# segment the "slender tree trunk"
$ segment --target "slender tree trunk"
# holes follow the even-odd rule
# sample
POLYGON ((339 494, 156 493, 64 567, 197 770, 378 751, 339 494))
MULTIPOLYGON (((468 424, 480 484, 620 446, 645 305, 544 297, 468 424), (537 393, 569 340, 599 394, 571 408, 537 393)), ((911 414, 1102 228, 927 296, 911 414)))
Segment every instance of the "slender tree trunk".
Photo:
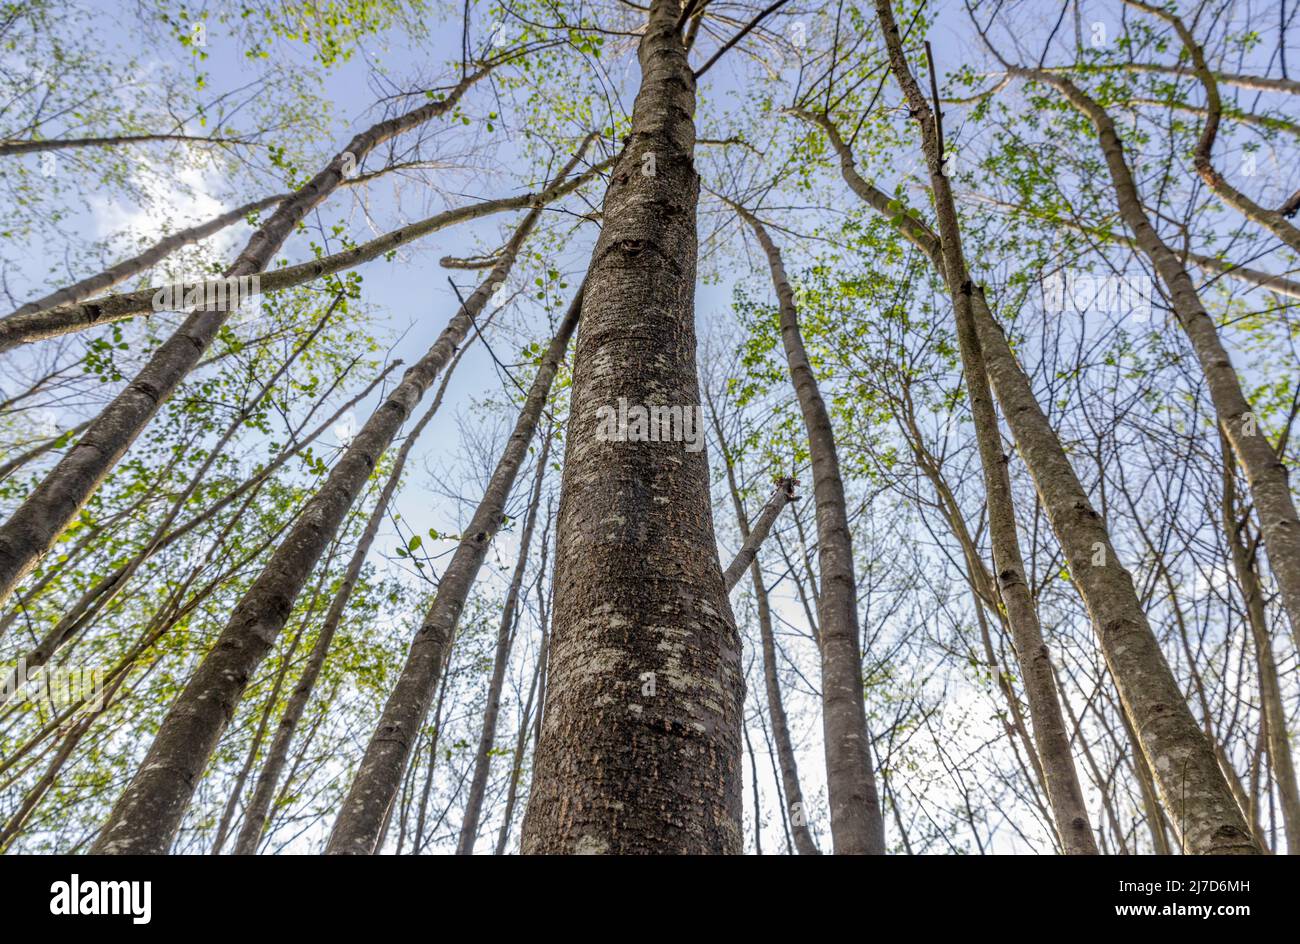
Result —
MULTIPOLYGON (((1092 619, 1099 644, 1155 777, 1171 821, 1187 827, 1184 846, 1197 853, 1251 851, 1249 834, 1210 743, 1195 721, 1139 602, 1132 578, 1112 546, 1106 522, 1095 510, 979 286, 972 294, 972 312, 990 381, 1092 619)), ((806 112, 795 112, 823 129, 838 155, 843 176, 850 189, 880 213, 890 217, 889 197, 860 177, 851 152, 828 119, 806 112)), ((928 256, 939 273, 944 272, 938 237, 922 222, 904 214, 901 232, 928 256)))
POLYGON ((500 261, 457 312, 435 342, 369 418, 300 515, 260 575, 240 601, 217 642, 168 713, 136 777, 123 794, 93 849, 100 854, 165 853, 175 834, 198 779, 241 694, 283 626, 306 579, 395 436, 461 342, 497 285, 503 284, 522 245, 541 213, 540 206, 529 213, 514 233, 500 261))
POLYGON ((1167 290, 1176 318, 1187 334, 1200 365, 1219 422, 1248 481, 1268 558, 1281 590, 1282 603, 1295 638, 1300 642, 1300 522, 1288 481, 1288 469, 1264 433, 1261 417, 1253 411, 1215 325, 1203 306, 1184 263, 1159 235, 1147 215, 1131 172, 1115 124, 1103 107, 1067 79, 1055 74, 1012 66, 1013 75, 1054 85, 1077 111, 1089 118, 1097 133, 1116 194, 1120 216, 1133 234, 1137 247, 1150 261, 1167 290))
POLYGON ((1264 604, 1264 595, 1254 564, 1254 555, 1243 533, 1244 521, 1239 513, 1239 505, 1230 443, 1220 434, 1224 462, 1222 506, 1224 529, 1240 591, 1244 600, 1254 648, 1262 715, 1267 729, 1266 746, 1276 782, 1289 855, 1300 855, 1300 794, 1290 744, 1286 712, 1264 604))
MULTIPOLYGON (((183 247, 197 243, 256 212, 278 204, 287 198, 288 194, 278 194, 245 204, 197 225, 180 230, 162 239, 142 252, 115 264, 109 268, 23 305, 0 320, 0 325, 8 324, 10 319, 61 306, 71 305, 92 297, 149 269, 183 247)), ((0 338, 5 335, 0 327, 0 338)))
POLYGON ((871 760, 865 710, 853 550, 833 428, 804 347, 792 288, 786 275, 780 253, 763 226, 749 211, 736 207, 756 235, 766 255, 779 303, 781 332, 790 374, 809 440, 816 506, 820 584, 818 603, 822 665, 823 720, 832 836, 835 854, 885 854, 883 822, 871 760))
MULTIPOLYGON (((750 572, 755 594, 757 617, 759 627, 765 689, 788 817, 794 847, 800 855, 819 855, 820 851, 812 837, 808 824, 809 817, 804 801, 777 672, 777 657, 770 605, 759 562, 755 556, 750 565, 750 572)), ((732 496, 742 534, 747 528, 746 516, 737 491, 733 487, 732 496)))
POLYGON ((224 847, 239 801, 243 795, 244 787, 251 775, 272 717, 279 702, 291 664, 306 631, 314 615, 318 600, 338 548, 337 539, 319 573, 316 585, 310 597, 311 602, 301 619, 297 630, 292 636, 276 670, 270 692, 263 706, 243 764, 238 773, 229 795, 213 841, 211 855, 219 855, 224 847))
POLYGON ((1140 788, 1147 825, 1152 839, 1154 852, 1158 855, 1169 855, 1171 852, 1163 813, 1159 804, 1154 781, 1144 753, 1125 711, 1121 710, 1117 712, 1124 727, 1132 758, 1132 765, 1140 788))
POLYGON ((405 438, 336 591, 302 673, 286 705, 245 813, 244 821, 233 850, 235 855, 252 855, 256 853, 267 824, 272 804, 299 724, 305 712, 354 588, 390 505, 398 489, 409 454, 427 425, 438 411, 450 380, 467 346, 460 347, 451 362, 428 409, 405 438))
MULTIPOLYGON (((385 255, 417 239, 459 223, 472 221, 505 211, 528 208, 550 202, 578 189, 609 164, 604 161, 570 178, 560 178, 538 192, 479 202, 441 212, 421 221, 402 227, 355 247, 297 265, 282 267, 260 275, 257 282, 248 286, 251 295, 280 291, 350 269, 385 255)), ((153 310, 155 296, 169 286, 159 285, 131 292, 97 298, 89 301, 0 318, 0 353, 22 344, 64 335, 146 314, 153 310)), ((214 294, 225 285, 222 280, 209 280, 187 286, 204 295, 214 294)))
POLYGON ((547 402, 553 382, 579 318, 584 292, 580 288, 545 352, 513 430, 479 504, 439 582, 437 593, 411 646, 407 660, 388 699, 339 814, 325 850, 327 854, 373 854, 379 851, 380 833, 425 718, 464 605, 502 519, 504 508, 547 402))
MULTIPOLYGON (((283 450, 259 472, 188 520, 170 531, 153 547, 152 553, 156 554, 209 521, 236 500, 245 495, 253 496, 275 471, 307 448, 342 415, 363 399, 403 362, 395 359, 361 391, 339 407, 326 419, 304 436, 299 437, 301 427, 293 433, 294 444, 283 450)), ((100 609, 99 599, 113 591, 132 562, 128 561, 86 592, 73 609, 86 605, 85 619, 100 609)), ((4 635, 21 610, 29 606, 60 571, 53 567, 29 589, 0 621, 0 636, 4 635)), ((68 641, 60 627, 62 619, 26 655, 29 666, 36 664, 38 652, 53 652, 68 641)), ((74 562, 87 540, 83 540, 69 558, 69 566, 74 562)), ((98 530, 92 530, 87 537, 97 536, 98 530)))
MULTIPOLYGON (((233 418, 179 494, 173 500, 149 539, 135 555, 99 582, 88 588, 48 632, 23 657, 23 666, 30 671, 45 665, 56 651, 80 634, 123 588, 138 569, 156 553, 195 526, 194 519, 179 528, 171 528, 176 519, 228 444, 301 354, 317 337, 341 300, 341 295, 333 303, 312 330, 233 418)), ((209 517, 235 497, 237 490, 204 511, 200 517, 209 517)), ((7 702, 3 692, 15 689, 0 689, 0 706, 7 702)))
POLYGON ((739 581, 741 576, 756 560, 758 551, 770 532, 772 526, 786 504, 795 499, 794 491, 795 479, 786 477, 778 479, 777 486, 765 504, 751 530, 746 519, 742 531, 742 545, 736 556, 723 574, 724 586, 729 593, 739 581))
MULTIPOLYGON (((0 605, 6 601, 20 580, 52 545, 158 410, 202 356, 230 314, 229 310, 195 309, 178 330, 154 352, 141 372, 99 415, 76 443, 0 529, 0 605)), ((464 78, 444 100, 425 104, 401 116, 376 124, 358 135, 311 180, 278 206, 271 218, 255 232, 232 266, 224 274, 226 278, 250 276, 265 269, 298 223, 337 188, 344 179, 345 169, 387 140, 451 110, 486 70, 481 70, 464 78)))
POLYGON ((249 143, 236 138, 225 138, 175 133, 152 133, 144 134, 37 140, 0 140, 0 157, 77 148, 125 146, 156 142, 180 142, 209 145, 244 144, 249 143))
POLYGON ((604 224, 592 258, 576 355, 559 516, 553 629, 543 726, 522 836, 525 854, 740 853, 743 847, 740 755, 743 690, 739 644, 717 557, 695 358, 694 304, 699 180, 693 163, 695 83, 677 23, 681 10, 678 0, 653 0, 638 50, 642 77, 625 146, 604 199, 604 224), (639 407, 681 408, 683 442, 652 441, 608 428, 621 400, 639 407), (694 421, 695 441, 687 439, 686 420, 694 421))
MULTIPOLYGON (((755 595, 757 620, 759 628, 765 690, 784 800, 783 818, 788 822, 794 847, 801 856, 821 854, 808 828, 808 815, 803 799, 796 760, 780 688, 775 641, 769 600, 757 554, 759 542, 752 541, 757 529, 751 530, 737 480, 733 458, 717 413, 710 398, 710 411, 716 437, 723 455, 729 490, 743 544, 742 552, 726 573, 730 574, 744 555, 750 573, 755 595), (754 544, 753 552, 745 555, 743 549, 754 544)), ((760 518, 768 517, 766 533, 784 505, 793 500, 794 478, 780 479, 760 518)), ((729 592, 736 581, 729 582, 723 575, 729 592)))
POLYGON ((939 235, 940 270, 953 303, 958 343, 983 471, 996 584, 1024 679, 1035 741, 1055 824, 1064 852, 1076 855, 1096 855, 1097 848, 1076 771, 1052 669, 1050 653, 1044 641, 1036 607, 1025 578, 1007 466, 984 357, 973 314, 973 287, 962 250, 960 226, 951 189, 943 169, 945 160, 941 114, 931 108, 908 63, 889 0, 876 0, 876 9, 885 40, 893 75, 903 90, 911 114, 918 122, 930 178, 939 235))
POLYGON ((524 758, 541 671, 540 659, 535 666, 526 702, 521 713, 512 755, 512 764, 502 818, 493 855, 504 855, 512 824, 522 772, 524 758))
POLYGON ((474 760, 472 774, 458 842, 457 855, 472 855, 476 841, 484 796, 490 772, 491 758, 502 691, 517 623, 516 617, 519 596, 526 570, 550 448, 551 438, 549 430, 543 439, 521 534, 519 554, 502 610, 491 677, 483 714, 482 728, 474 760))

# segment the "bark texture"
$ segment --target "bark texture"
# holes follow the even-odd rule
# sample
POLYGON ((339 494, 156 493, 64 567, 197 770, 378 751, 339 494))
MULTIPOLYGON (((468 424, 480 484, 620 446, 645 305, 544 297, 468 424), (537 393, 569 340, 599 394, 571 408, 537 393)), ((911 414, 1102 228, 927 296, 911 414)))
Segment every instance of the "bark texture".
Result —
POLYGON ((700 426, 694 312, 699 179, 693 165, 695 86, 677 24, 681 6, 673 0, 653 0, 638 52, 642 75, 629 135, 604 200, 604 225, 591 262, 577 348, 559 516, 553 629, 541 736, 522 836, 523 853, 738 853, 742 850, 741 735, 743 688, 738 641, 717 558, 706 455, 679 441, 637 441, 602 436, 599 411, 616 409, 620 397, 637 405, 679 407, 700 426))
MULTIPOLYGON (((821 854, 808 827, 808 814, 804 803, 796 759, 791 739, 777 671, 777 655, 770 605, 756 546, 747 563, 755 591, 756 615, 759 628, 765 691, 781 780, 794 847, 801 856, 821 854)), ((715 412, 713 418, 720 446, 723 451, 729 489, 742 539, 747 547, 757 529, 752 530, 741 495, 730 453, 722 433, 721 425, 715 412)), ((780 481, 764 510, 774 520, 780 509, 791 500, 795 480, 787 478, 780 481)), ((729 591, 734 584, 728 584, 729 591)))
POLYGON ((304 714, 357 581, 392 500, 399 486, 409 454, 427 425, 438 411, 452 373, 466 348, 462 347, 449 366, 430 406, 408 433, 394 458, 392 467, 332 600, 305 666, 280 718, 265 761, 256 781, 233 851, 235 855, 251 855, 257 852, 299 723, 304 714))
POLYGON ((380 849, 383 827, 398 793, 411 752, 419 736, 466 601, 492 541, 503 520, 505 506, 530 445, 581 312, 583 292, 580 288, 545 352, 514 427, 477 508, 439 582, 437 593, 412 643, 405 664, 388 699, 342 806, 325 850, 327 855, 374 854, 380 849))
POLYGON ((1094 125, 1115 191, 1119 212, 1140 251, 1150 260, 1167 292, 1177 320, 1187 335, 1202 371, 1220 425, 1244 471, 1254 503, 1270 565, 1278 581, 1283 608, 1287 614, 1293 633, 1300 639, 1300 521, 1288 481, 1288 469, 1264 433, 1259 417, 1254 413, 1212 319, 1203 306, 1185 264, 1157 232, 1147 214, 1124 153, 1123 143, 1110 116, 1097 102, 1064 77, 1045 71, 1009 66, 1013 75, 1052 85, 1094 125))
POLYGON ((757 558, 757 554, 781 511, 789 502, 795 500, 794 488, 797 483, 793 478, 779 478, 776 487, 751 528, 746 520, 742 529, 742 545, 736 556, 723 574, 724 586, 728 593, 733 589, 743 574, 757 558))

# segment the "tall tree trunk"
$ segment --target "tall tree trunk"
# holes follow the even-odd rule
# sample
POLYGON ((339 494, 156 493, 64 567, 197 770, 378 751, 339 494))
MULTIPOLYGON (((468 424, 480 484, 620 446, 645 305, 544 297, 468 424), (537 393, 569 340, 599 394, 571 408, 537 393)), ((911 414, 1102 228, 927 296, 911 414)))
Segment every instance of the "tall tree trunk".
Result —
POLYGON ((503 284, 521 247, 542 212, 540 206, 531 211, 516 230, 499 261, 462 306, 424 356, 406 372, 402 380, 373 413, 334 466, 322 487, 310 500, 262 572, 237 605, 220 637, 169 711, 137 775, 119 799, 93 850, 101 854, 163 854, 170 844, 203 769, 249 680, 280 632, 305 581, 400 428, 461 343, 497 285, 503 284))
POLYGON ((551 443, 550 430, 544 437, 532 485, 520 540, 520 551, 503 606, 497 638, 492 671, 465 809, 458 841, 457 855, 471 855, 476 841, 484 796, 490 772, 491 758, 502 691, 517 624, 516 618, 519 596, 526 570, 551 443))
MULTIPOLYGON (((745 562, 750 572, 755 596, 757 622, 759 627, 765 689, 785 809, 794 847, 801 856, 821 854, 808 828, 808 814, 804 802, 779 681, 776 648, 769 600, 756 547, 745 562)), ((734 460, 717 412, 710 396, 711 421, 723 456, 729 490, 743 544, 749 546, 754 536, 737 481, 734 460)), ((773 522, 781 508, 793 498, 794 479, 781 479, 764 511, 772 511, 769 517, 773 522)), ((727 586, 729 591, 734 585, 734 581, 727 586)))
MULTIPOLYGON (((178 330, 154 352, 141 372, 98 416, 83 435, 0 529, 0 604, 4 603, 20 580, 49 549, 128 448, 201 357, 229 316, 231 311, 195 309, 178 330)), ((444 100, 425 104, 401 116, 374 125, 356 136, 328 165, 278 207, 269 220, 257 230, 224 276, 228 278, 250 276, 265 269, 298 223, 344 181, 345 170, 382 143, 453 109, 467 90, 488 70, 482 69, 464 78, 444 100)))
POLYGON ((736 207, 756 235, 766 255, 779 303, 781 333, 789 370, 809 441, 816 506, 820 591, 817 602, 822 668, 823 720, 832 839, 835 854, 885 854, 883 820, 871 761, 870 738, 866 720, 857 606, 857 588, 851 536, 832 423, 804 348, 794 296, 778 249, 759 220, 743 208, 736 207))
POLYGON ((681 10, 678 0, 653 0, 638 52, 642 76, 628 137, 604 200, 604 223, 590 266, 575 365, 559 517, 553 629, 543 726, 522 834, 523 853, 739 853, 742 849, 741 736, 743 686, 738 637, 721 578, 713 526, 708 466, 700 422, 694 314, 699 179, 693 164, 695 83, 677 23, 681 10), (693 443, 636 440, 622 431, 606 436, 620 398, 639 407, 679 408, 683 423, 693 419, 698 439, 693 443))
POLYGON ((1266 747, 1276 782, 1289 855, 1300 855, 1300 794, 1290 744, 1287 719, 1264 601, 1264 593, 1254 563, 1254 554, 1243 532, 1246 521, 1240 510, 1230 444, 1220 433, 1224 462, 1222 504, 1224 530, 1239 588, 1245 603, 1254 649, 1263 722, 1266 727, 1266 747))
POLYGON ((332 600, 305 666, 281 716, 264 764, 260 772, 233 850, 235 855, 254 855, 261 840, 298 725, 305 712, 354 588, 359 579, 367 557, 399 485, 410 453, 425 428, 439 409, 449 382, 468 345, 460 347, 451 362, 428 409, 406 436, 394 459, 392 467, 332 600))
MULTIPOLYGON (((1088 496, 979 286, 974 286, 972 312, 990 382, 1091 617, 1098 642, 1138 736, 1172 822, 1187 828, 1183 846, 1195 853, 1250 851, 1249 833, 1209 741, 1195 721, 1142 608, 1131 577, 1112 545, 1105 521, 1092 506, 1088 496)), ((856 195, 882 215, 893 217, 889 197, 860 177, 852 153, 828 118, 799 110, 797 115, 823 128, 839 157, 842 176, 856 195)), ((928 256, 938 273, 944 272, 938 237, 923 223, 904 213, 901 223, 902 233, 928 256)))
POLYGON ((984 357, 973 314, 973 288, 962 249, 960 226, 951 189, 944 171, 943 130, 934 86, 935 109, 931 108, 908 63, 889 0, 875 0, 892 71, 919 126, 932 189, 939 238, 940 270, 953 303, 959 349, 983 472, 996 583, 1023 676, 1037 750, 1058 835, 1066 854, 1095 855, 1097 848, 1075 767, 1052 670, 1050 653, 1044 641, 1036 607, 1025 578, 1007 466, 984 357))
POLYGON ((378 852, 383 824, 396 796, 412 747, 416 742, 464 606, 492 540, 500 526, 504 508, 550 394, 551 385, 563 359, 580 314, 584 289, 580 287, 543 357, 507 443, 472 518, 440 579, 436 595, 410 648, 406 662, 389 697, 341 808, 325 850, 327 854, 373 854, 378 852))
POLYGON ((1176 319, 1187 334, 1202 371, 1220 425, 1246 475, 1270 564, 1279 584, 1283 606, 1295 637, 1300 645, 1300 522, 1288 481, 1288 469, 1264 432, 1262 418, 1252 410, 1214 322, 1202 304, 1186 267, 1177 254, 1158 234, 1144 207, 1113 121, 1104 108, 1062 75, 1010 65, 1011 74, 1055 86, 1075 109, 1088 118, 1096 130, 1114 188, 1119 214, 1132 233, 1137 247, 1151 262, 1168 293, 1176 319))
MULTIPOLYGON (((363 399, 403 362, 395 359, 361 391, 338 407, 333 413, 305 435, 301 435, 303 423, 291 436, 292 444, 284 449, 258 472, 195 515, 171 530, 154 545, 152 553, 156 554, 215 517, 233 502, 243 496, 254 497, 272 474, 290 460, 304 451, 345 413, 363 399)), ((0 621, 0 636, 4 635, 19 613, 32 603, 60 571, 51 567, 47 573, 15 601, 15 605, 0 621)), ((79 608, 84 600, 91 605, 85 611, 86 617, 98 611, 100 598, 112 592, 130 565, 129 561, 103 578, 77 602, 79 608)), ((35 665, 36 653, 48 651, 52 653, 68 641, 57 623, 26 655, 29 666, 35 665)), ((87 538, 82 540, 69 556, 69 564, 73 563, 90 539, 100 534, 96 527, 88 530, 87 538)), ((327 391, 322 400, 327 399, 332 391, 327 391)))
MULTIPOLYGON (((301 355, 319 335, 342 300, 341 295, 336 297, 308 334, 235 415, 180 492, 172 501, 149 539, 141 549, 107 578, 91 586, 23 658, 24 669, 30 671, 45 665, 56 650, 77 634, 119 593, 139 567, 157 551, 177 518, 226 447, 301 355)), ((0 690, 0 706, 7 702, 4 692, 17 691, 11 686, 0 690)))

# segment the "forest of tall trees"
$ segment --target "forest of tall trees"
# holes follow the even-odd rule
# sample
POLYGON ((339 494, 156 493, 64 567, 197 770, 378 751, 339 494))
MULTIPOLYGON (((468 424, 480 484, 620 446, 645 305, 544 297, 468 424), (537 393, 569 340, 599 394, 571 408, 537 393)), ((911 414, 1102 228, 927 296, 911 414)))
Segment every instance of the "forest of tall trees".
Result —
POLYGON ((1300 514, 1300 47, 1298 0, 158 0, 0 0, 0 852, 12 854, 881 854, 1244 855, 1300 853, 1300 514))

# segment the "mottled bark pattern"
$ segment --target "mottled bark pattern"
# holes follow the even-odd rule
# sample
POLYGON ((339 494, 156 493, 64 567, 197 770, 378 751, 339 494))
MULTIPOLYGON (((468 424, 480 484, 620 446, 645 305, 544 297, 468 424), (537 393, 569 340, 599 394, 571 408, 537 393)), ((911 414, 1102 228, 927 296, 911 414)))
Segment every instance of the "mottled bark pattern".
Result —
POLYGON ((462 346, 444 375, 434 399, 424 414, 406 436, 394 459, 390 472, 355 548, 332 600, 305 666, 287 702, 245 812, 244 820, 233 850, 236 855, 252 855, 256 853, 270 813, 273 800, 299 723, 306 709, 355 586, 401 481, 407 459, 423 431, 438 411, 450 378, 464 351, 462 346))
POLYGON ((683 442, 601 441, 597 411, 625 397, 632 404, 681 406, 699 413, 693 302, 697 249, 696 216, 699 182, 694 166, 694 80, 675 24, 681 8, 672 0, 654 0, 639 53, 642 75, 628 139, 604 201, 604 227, 592 258, 577 350, 558 530, 554 624, 543 728, 521 843, 524 853, 738 853, 742 850, 740 739, 742 688, 738 638, 717 561, 705 451, 687 451, 683 442))
POLYGON ((1281 602, 1295 636, 1300 645, 1300 521, 1288 480, 1289 470, 1264 433, 1260 416, 1254 412, 1219 335, 1217 326, 1204 307, 1185 265, 1171 247, 1162 239, 1149 218, 1127 160, 1116 126, 1106 110, 1069 80, 1054 74, 1011 66, 1011 74, 1046 83, 1056 87, 1077 111, 1089 118, 1097 133, 1115 191, 1118 210, 1140 251, 1148 258, 1166 289, 1177 320, 1186 333, 1200 365, 1218 421, 1244 471, 1256 509, 1269 562, 1279 584, 1281 602))
POLYGON ((941 115, 931 106, 912 73, 889 0, 875 0, 893 74, 903 90, 911 114, 918 123, 930 178, 939 239, 939 269, 952 299, 956 332, 985 485, 989 532, 997 591, 1011 632, 1029 706, 1037 752, 1060 843, 1066 854, 1094 855, 1098 852, 1074 763, 1048 649, 1044 641, 1034 599, 1025 578, 1008 472, 982 347, 972 313, 974 290, 962 249, 960 224, 950 185, 945 175, 941 115))

